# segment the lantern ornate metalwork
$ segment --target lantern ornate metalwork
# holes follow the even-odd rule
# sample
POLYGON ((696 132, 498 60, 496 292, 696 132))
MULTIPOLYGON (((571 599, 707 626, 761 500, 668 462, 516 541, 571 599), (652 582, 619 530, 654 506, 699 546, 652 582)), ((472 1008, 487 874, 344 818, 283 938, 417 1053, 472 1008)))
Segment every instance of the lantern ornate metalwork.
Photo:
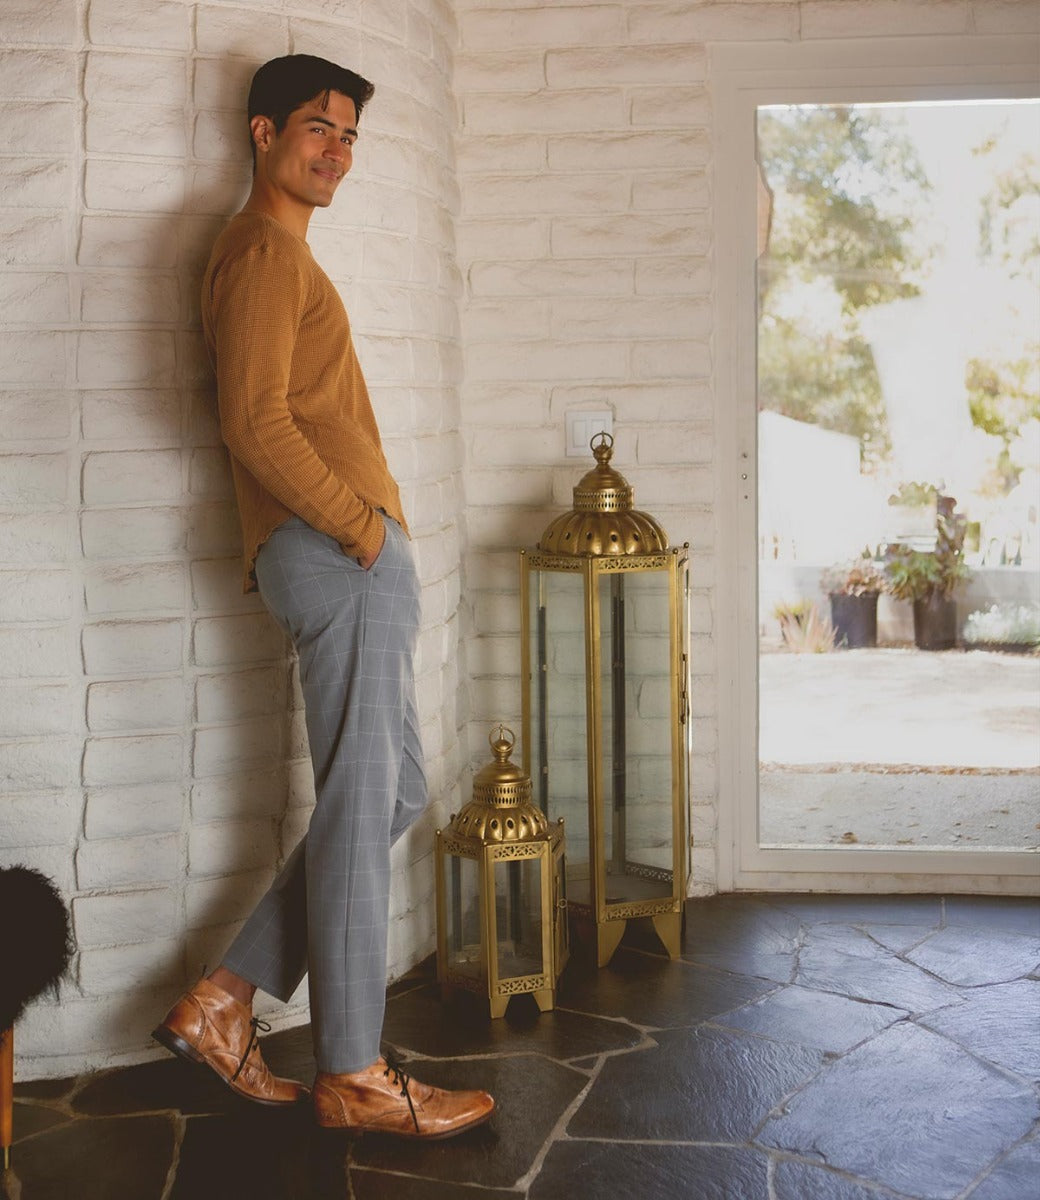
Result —
POLYGON ((595 924, 599 966, 609 961, 630 918, 649 917, 672 958, 679 954, 688 865, 686 806, 689 789, 688 654, 689 544, 669 548, 666 533, 654 518, 633 508, 633 488, 610 464, 614 439, 601 433, 590 443, 597 465, 573 488, 574 508, 551 522, 534 552, 521 551, 522 690, 524 767, 534 783, 536 804, 551 819, 564 818, 568 833, 567 870, 568 910, 573 918, 595 924))
POLYGON ((489 737, 494 757, 474 778, 472 799, 451 821, 447 831, 436 830, 436 857, 438 937, 438 976, 445 994, 459 988, 487 997, 492 1018, 503 1016, 511 996, 530 992, 542 1012, 554 1008, 556 983, 568 956, 563 821, 552 823, 532 801, 530 778, 509 759, 515 740, 512 731, 499 724, 489 737))

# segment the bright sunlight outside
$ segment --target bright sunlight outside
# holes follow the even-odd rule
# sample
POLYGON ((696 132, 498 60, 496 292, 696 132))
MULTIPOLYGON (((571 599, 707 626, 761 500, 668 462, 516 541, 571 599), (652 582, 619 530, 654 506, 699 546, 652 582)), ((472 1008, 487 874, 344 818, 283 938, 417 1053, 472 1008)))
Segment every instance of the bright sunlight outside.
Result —
POLYGON ((760 242, 758 298, 760 741, 760 843, 771 845, 1036 848, 1040 843, 1040 144, 1040 100, 770 106, 759 109, 760 242))

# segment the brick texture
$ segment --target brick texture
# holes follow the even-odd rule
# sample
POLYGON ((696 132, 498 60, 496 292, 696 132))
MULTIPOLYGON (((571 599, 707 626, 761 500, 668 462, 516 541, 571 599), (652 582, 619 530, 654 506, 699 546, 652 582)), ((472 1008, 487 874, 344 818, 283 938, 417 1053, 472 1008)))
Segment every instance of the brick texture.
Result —
MULTIPOLYGON (((19 1077, 54 1074, 150 1054, 148 1031, 177 988, 219 954, 306 826, 313 791, 286 640, 255 598, 241 595, 237 520, 198 321, 198 286, 211 242, 248 190, 249 158, 243 110, 249 81, 259 62, 294 49, 342 58, 377 82, 352 173, 333 207, 316 215, 310 240, 316 256, 341 288, 431 593, 423 633, 423 726, 436 794, 451 796, 459 771, 458 680, 444 668, 458 656, 462 446, 458 426, 459 338, 451 75, 456 26, 445 0, 343 4, 332 0, 141 0, 129 18, 121 0, 4 0, 0 106, 6 149, 0 169, 0 604, 0 857, 46 869, 69 896, 80 950, 62 1006, 34 1005, 19 1032, 19 1077), (116 1027, 107 1011, 116 992, 131 996, 142 1020, 116 1027)), ((397 874, 407 874, 425 922, 401 924, 389 970, 397 976, 428 952, 432 930, 432 874, 409 864, 429 860, 428 829, 395 849, 397 874)), ((279 1020, 306 1017, 305 989, 279 1020)))

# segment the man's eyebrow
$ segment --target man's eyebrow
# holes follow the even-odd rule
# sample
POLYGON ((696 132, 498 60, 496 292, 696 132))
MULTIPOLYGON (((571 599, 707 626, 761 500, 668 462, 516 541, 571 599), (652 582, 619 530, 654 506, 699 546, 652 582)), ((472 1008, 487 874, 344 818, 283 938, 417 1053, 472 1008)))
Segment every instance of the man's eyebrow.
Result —
MULTIPOLYGON (((316 115, 305 116, 306 123, 315 123, 323 125, 335 131, 336 127, 333 122, 324 117, 316 115)), ((353 127, 344 127, 343 132, 347 134, 351 134, 357 137, 358 133, 357 129, 353 127)))

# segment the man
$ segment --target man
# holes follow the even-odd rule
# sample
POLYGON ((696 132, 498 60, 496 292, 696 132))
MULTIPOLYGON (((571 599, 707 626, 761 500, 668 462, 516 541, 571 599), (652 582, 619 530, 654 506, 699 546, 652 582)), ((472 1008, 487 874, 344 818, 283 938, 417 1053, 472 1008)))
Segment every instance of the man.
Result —
POLYGON ((167 1048, 214 1071, 239 1094, 264 1104, 291 1104, 307 1097, 303 1085, 272 1076, 261 1057, 251 1004, 256 987, 287 1001, 307 971, 318 1074, 311 1094, 317 1122, 324 1127, 391 1132, 410 1137, 447 1137, 486 1121, 495 1104, 485 1092, 448 1092, 415 1082, 378 1053, 385 996, 390 847, 425 807, 427 797, 414 697, 413 657, 419 622, 419 592, 397 486, 389 473, 341 298, 311 255, 305 239, 313 209, 328 206, 351 163, 359 116, 374 88, 355 73, 310 55, 275 58, 256 71, 247 109, 255 164, 251 197, 218 238, 203 281, 202 324, 216 372, 222 434, 229 450, 244 539, 246 591, 257 590, 298 651, 317 801, 307 834, 226 954, 221 966, 182 997, 153 1035, 167 1048))

